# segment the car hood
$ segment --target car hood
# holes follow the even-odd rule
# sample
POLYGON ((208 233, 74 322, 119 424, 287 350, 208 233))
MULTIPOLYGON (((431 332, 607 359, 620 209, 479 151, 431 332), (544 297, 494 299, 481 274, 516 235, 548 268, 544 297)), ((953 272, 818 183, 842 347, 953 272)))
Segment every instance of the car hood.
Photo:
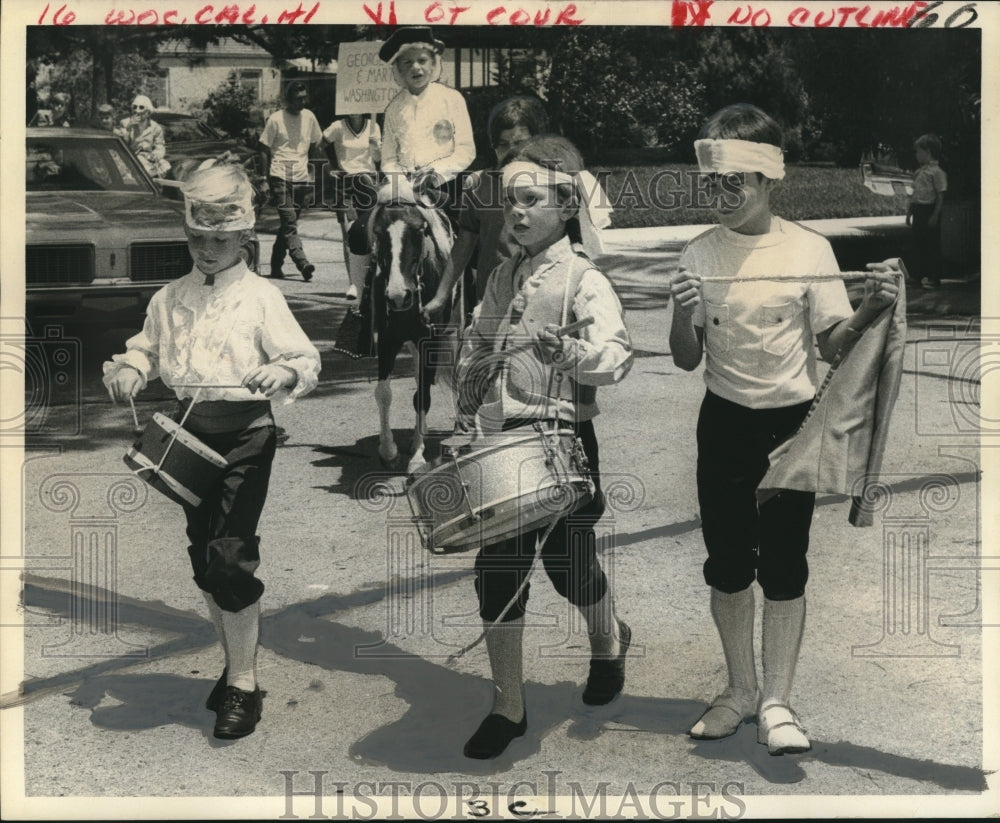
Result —
POLYGON ((167 143, 167 156, 202 158, 206 156, 217 155, 230 151, 243 158, 253 157, 255 152, 247 147, 235 145, 230 141, 222 141, 204 140, 202 141, 191 141, 167 143))
POLYGON ((55 226, 67 226, 84 224, 97 225, 137 225, 176 219, 183 214, 183 208, 178 204, 144 193, 91 192, 65 193, 28 193, 26 200, 26 220, 28 227, 55 226))

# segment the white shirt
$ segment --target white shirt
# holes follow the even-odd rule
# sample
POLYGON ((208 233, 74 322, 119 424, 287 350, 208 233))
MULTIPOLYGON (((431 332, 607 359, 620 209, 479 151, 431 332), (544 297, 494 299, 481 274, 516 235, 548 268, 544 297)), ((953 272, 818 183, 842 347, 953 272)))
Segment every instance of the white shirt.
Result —
POLYGON ((417 96, 403 89, 389 103, 385 112, 385 128, 382 146, 382 170, 387 173, 410 172, 430 166, 447 182, 470 166, 476 155, 472 127, 465 101, 461 93, 438 82, 432 82, 417 96))
POLYGON ((335 120, 323 133, 323 138, 334 147, 340 168, 348 174, 367 172, 373 173, 377 170, 370 141, 374 140, 377 145, 381 140, 381 132, 378 125, 367 119, 360 133, 355 133, 347 119, 335 120))
POLYGON ((196 396, 198 384, 230 386, 234 388, 203 388, 197 396, 198 401, 219 400, 237 401, 260 400, 264 397, 240 386, 245 376, 257 366, 277 362, 294 370, 298 379, 290 392, 282 390, 275 396, 288 403, 316 387, 320 368, 320 355, 298 324, 277 287, 249 270, 241 260, 237 265, 215 275, 215 285, 204 285, 205 275, 197 269, 157 291, 149 303, 143 329, 126 342, 126 352, 103 364, 105 386, 126 365, 137 369, 143 378, 142 388, 157 376, 181 398, 196 396))
POLYGON ((692 318, 695 325, 703 328, 706 351, 705 383, 714 394, 751 408, 777 408, 811 400, 818 384, 813 337, 854 314, 842 280, 809 280, 810 275, 839 273, 840 269, 829 242, 822 235, 779 217, 773 217, 769 234, 744 235, 719 226, 693 239, 681 254, 680 266, 705 277, 772 275, 795 278, 784 283, 772 280, 728 283, 703 282, 702 299, 692 318))
POLYGON ((308 182, 310 170, 308 162, 310 145, 319 143, 322 138, 322 132, 313 112, 304 108, 297 116, 283 109, 272 114, 268 119, 260 138, 260 142, 267 146, 271 153, 271 163, 268 175, 293 182, 308 182))

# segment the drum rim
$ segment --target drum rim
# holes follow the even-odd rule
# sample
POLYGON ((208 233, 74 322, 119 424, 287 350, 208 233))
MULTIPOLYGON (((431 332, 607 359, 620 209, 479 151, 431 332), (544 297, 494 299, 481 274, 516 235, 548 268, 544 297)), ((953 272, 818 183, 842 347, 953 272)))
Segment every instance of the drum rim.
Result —
MULTIPOLYGON (((535 492, 526 492, 519 495, 511 495, 503 498, 495 499, 475 510, 473 515, 466 513, 452 518, 439 525, 430 525, 428 541, 438 545, 434 537, 436 533, 458 522, 471 516, 475 516, 479 519, 479 513, 490 508, 495 508, 512 501, 516 501, 535 492)), ((555 482, 546 486, 537 486, 536 491, 546 490, 555 486, 572 486, 577 483, 588 483, 589 491, 575 496, 574 504, 581 498, 587 495, 594 496, 594 487, 592 481, 582 480, 574 480, 565 483, 555 482)), ((572 513, 572 507, 559 514, 558 519, 562 519, 572 513)), ((528 524, 526 528, 530 528, 546 519, 542 518, 528 524)), ((515 529, 511 535, 519 533, 522 529, 515 529)), ((556 513, 552 512, 552 518, 556 513)))
MULTIPOLYGON (((440 455, 425 465, 420 467, 409 475, 409 485, 414 485, 421 479, 429 476, 442 467, 456 462, 460 463, 466 461, 474 455, 478 456, 487 455, 503 449, 529 441, 536 441, 541 433, 535 432, 522 434, 511 438, 505 442, 491 442, 463 454, 457 454, 451 457, 440 455)), ((561 429, 556 432, 560 440, 567 438, 575 439, 576 436, 572 429, 561 429)), ((504 433, 487 436, 492 438, 507 437, 504 433)), ((541 435, 550 435, 552 432, 542 432, 541 435)), ((471 442, 482 442, 487 438, 482 438, 478 441, 471 442)))
POLYGON ((185 429, 175 421, 160 412, 155 412, 152 417, 152 422, 156 422, 164 432, 171 436, 177 431, 176 439, 188 449, 201 457, 206 459, 220 469, 228 468, 229 464, 225 457, 208 446, 199 439, 197 435, 185 429))

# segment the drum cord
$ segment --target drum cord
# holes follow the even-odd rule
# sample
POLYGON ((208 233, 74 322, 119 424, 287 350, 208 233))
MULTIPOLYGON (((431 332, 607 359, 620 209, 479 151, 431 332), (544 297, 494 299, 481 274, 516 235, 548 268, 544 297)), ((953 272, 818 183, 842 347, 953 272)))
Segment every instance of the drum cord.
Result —
MULTIPOLYGON (((184 413, 176 428, 172 433, 165 449, 158 463, 154 466, 142 467, 132 470, 133 474, 137 475, 141 472, 146 471, 151 471, 155 474, 159 474, 162 467, 167 458, 174 443, 177 439, 203 388, 199 387, 184 413)), ((132 405, 133 415, 135 416, 134 405, 130 397, 130 404, 132 405)))
POLYGON ((484 640, 488 632, 496 628, 510 610, 526 588, 531 577, 536 568, 541 557, 541 550, 554 528, 565 515, 559 513, 548 525, 543 533, 536 540, 532 561, 524 578, 510 599, 501 611, 499 615, 484 628, 476 639, 459 650, 447 657, 446 663, 451 665, 484 640))

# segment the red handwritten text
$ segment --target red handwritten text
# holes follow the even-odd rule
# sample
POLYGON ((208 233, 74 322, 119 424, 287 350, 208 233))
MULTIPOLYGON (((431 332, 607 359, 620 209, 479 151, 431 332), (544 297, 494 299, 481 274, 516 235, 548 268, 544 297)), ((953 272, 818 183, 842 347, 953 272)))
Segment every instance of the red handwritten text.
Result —
MULTIPOLYGON (((57 9, 54 13, 51 20, 51 25, 68 25, 74 22, 76 16, 73 11, 66 11, 65 3, 57 9)), ((38 24, 42 25, 46 24, 46 17, 49 11, 50 5, 46 4, 45 8, 38 19, 38 24)))
POLYGON ((437 23, 442 21, 447 14, 449 25, 455 25, 459 15, 469 10, 469 7, 454 6, 447 9, 440 2, 436 2, 427 7, 424 14, 426 21, 430 23, 437 23))
POLYGON ((390 0, 388 7, 388 18, 383 20, 382 16, 383 10, 383 6, 381 2, 378 3, 374 11, 366 4, 363 5, 363 10, 376 25, 396 25, 397 19, 394 0, 390 0))
POLYGON ((790 26, 797 27, 808 26, 821 27, 905 27, 911 25, 911 21, 926 4, 923 0, 918 0, 909 6, 896 6, 873 13, 870 6, 844 6, 818 10, 801 6, 796 8, 789 14, 787 19, 790 26))
POLYGON ((748 5, 745 9, 741 6, 737 7, 731 14, 727 21, 728 24, 758 27, 765 27, 770 25, 772 20, 770 12, 766 7, 760 8, 755 10, 752 5, 748 5))
MULTIPOLYGON (((238 4, 232 3, 216 7, 210 4, 203 5, 193 16, 195 24, 268 24, 268 17, 265 13, 258 20, 256 3, 243 7, 238 4)), ((113 9, 105 16, 105 25, 154 25, 161 24, 170 25, 187 24, 187 18, 178 19, 178 10, 166 10, 161 13, 155 8, 138 11, 131 9, 113 9)), ((295 9, 286 8, 280 12, 277 22, 283 24, 308 23, 319 10, 320 3, 316 2, 308 9, 304 9, 300 2, 295 9)))
MULTIPOLYGON (((499 6, 486 13, 486 20, 491 25, 497 25, 506 22, 512 25, 525 25, 532 23, 537 26, 549 24, 550 10, 547 6, 544 11, 536 10, 533 15, 523 8, 517 8, 510 12, 503 6, 499 6)), ((583 23, 583 19, 577 17, 577 8, 575 4, 569 2, 558 14, 552 24, 556 26, 563 25, 575 26, 583 23)))
POLYGON ((671 14, 671 26, 678 27, 687 25, 696 26, 703 26, 711 19, 709 10, 714 0, 673 0, 671 14), (690 22, 687 21, 690 15, 690 22))

